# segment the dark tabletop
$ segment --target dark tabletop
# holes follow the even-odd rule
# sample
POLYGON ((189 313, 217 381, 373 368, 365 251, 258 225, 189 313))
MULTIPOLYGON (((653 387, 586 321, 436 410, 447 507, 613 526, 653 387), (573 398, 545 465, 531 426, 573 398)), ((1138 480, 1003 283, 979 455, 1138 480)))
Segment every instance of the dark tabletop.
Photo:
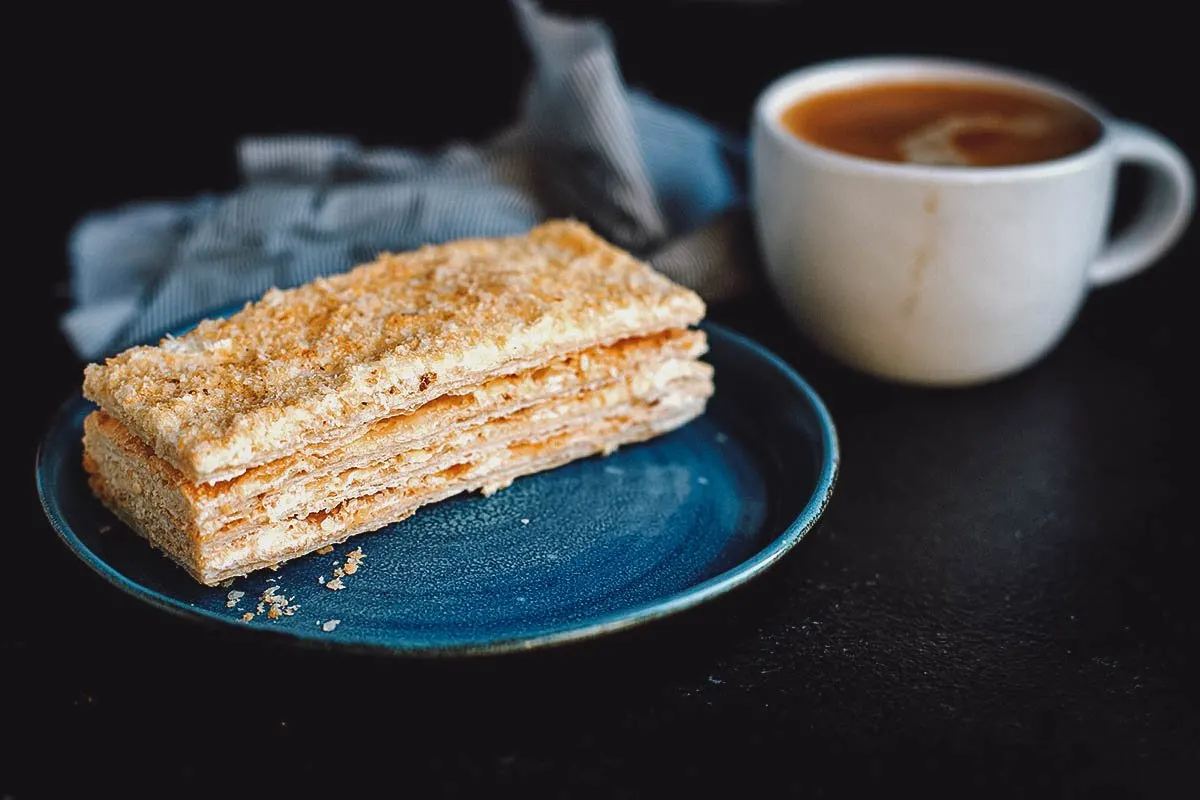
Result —
MULTIPOLYGON (((367 142, 424 145, 485 135, 511 119, 526 60, 504 7, 470 13, 453 3, 435 18, 416 20, 324 13, 261 24, 200 18, 147 35, 107 7, 46 32, 26 73, 52 82, 30 100, 31 166, 38 177, 23 216, 9 219, 23 259, 9 270, 37 283, 12 306, 23 330, 15 345, 31 361, 6 389, 29 405, 7 420, 20 436, 6 472, 23 515, 7 530, 0 663, 0 797, 99 796, 101 789, 192 794, 223 786, 248 769, 279 797, 323 785, 342 796, 382 780, 390 795, 669 796, 714 792, 832 796, 913 788, 936 794, 1183 796, 1196 789, 1200 750, 1198 532, 1184 467, 1195 446, 1196 295, 1197 229, 1153 269, 1125 283, 1093 292, 1066 340, 1035 368, 993 385, 951 392, 900 388, 857 376, 808 349, 762 293, 712 308, 711 317, 747 333, 789 360, 826 400, 841 434, 842 471, 833 501, 817 530, 763 577, 711 605, 611 638, 539 653, 449 662, 404 661, 295 649, 181 620, 125 596, 94 575, 61 545, 41 514, 31 480, 35 445, 54 407, 79 383, 81 367, 56 329, 65 306, 65 233, 81 213, 132 199, 223 190, 234 185, 232 143, 242 134, 305 130, 353 134, 367 142), (67 64, 66 77, 44 78, 48 60, 67 64)), ((628 81, 742 131, 756 91, 786 69, 827 58, 869 52, 931 52, 1010 63, 1072 82, 1116 113, 1155 127, 1200 159, 1186 85, 1195 78, 1193 47, 1166 3, 1129 5, 1119 15, 1053 21, 1020 6, 954 23, 960 5, 825 6, 702 2, 605 7, 628 81)), ((1118 224, 1139 199, 1135 174, 1121 196, 1118 224)), ((549 3, 555 7, 598 10, 599 3, 549 3)))

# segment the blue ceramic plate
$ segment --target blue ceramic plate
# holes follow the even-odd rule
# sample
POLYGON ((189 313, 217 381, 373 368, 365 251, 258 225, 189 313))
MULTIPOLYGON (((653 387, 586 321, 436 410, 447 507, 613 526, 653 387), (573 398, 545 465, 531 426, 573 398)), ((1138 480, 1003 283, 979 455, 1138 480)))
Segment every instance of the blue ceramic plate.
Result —
POLYGON ((490 498, 463 496, 424 508, 407 521, 354 538, 325 555, 314 554, 218 588, 202 587, 126 528, 91 496, 80 462, 82 419, 93 407, 78 394, 64 405, 43 440, 36 466, 38 487, 48 518, 70 549, 105 579, 135 597, 185 617, 254 629, 265 635, 326 646, 409 655, 479 654, 528 649, 592 637, 649 621, 692 607, 750 580, 782 556, 814 526, 830 498, 839 462, 835 428, 820 398, 784 362, 751 341, 716 325, 706 325, 718 389, 705 416, 664 437, 521 479, 490 498), (270 586, 295 610, 272 621, 265 613, 242 621, 270 586), (365 555, 358 570, 343 580, 345 588, 334 592, 321 585, 357 546, 365 555), (230 604, 231 590, 245 594, 230 604))

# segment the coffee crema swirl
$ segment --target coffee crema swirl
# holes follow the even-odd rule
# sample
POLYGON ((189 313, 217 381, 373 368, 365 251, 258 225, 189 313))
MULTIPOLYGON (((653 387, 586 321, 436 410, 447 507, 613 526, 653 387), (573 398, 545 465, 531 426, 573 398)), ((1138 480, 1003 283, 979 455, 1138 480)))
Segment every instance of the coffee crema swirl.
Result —
POLYGON ((889 162, 962 167, 993 167, 1043 162, 1067 156, 1091 146, 1100 136, 1100 123, 1084 110, 1054 96, 1003 85, 954 82, 897 83, 888 81, 834 90, 801 99, 784 111, 780 120, 791 133, 810 143, 847 154, 889 162))

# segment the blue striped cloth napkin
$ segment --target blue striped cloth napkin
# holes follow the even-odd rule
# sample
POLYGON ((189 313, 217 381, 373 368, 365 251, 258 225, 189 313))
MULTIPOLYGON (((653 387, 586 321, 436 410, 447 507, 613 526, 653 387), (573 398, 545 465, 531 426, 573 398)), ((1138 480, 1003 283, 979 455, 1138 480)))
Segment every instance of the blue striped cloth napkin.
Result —
POLYGON ((451 145, 433 153, 402 149, 360 147, 353 139, 335 136, 286 136, 243 140, 237 154, 243 184, 230 193, 171 202, 140 202, 86 216, 73 228, 68 245, 72 307, 61 319, 62 330, 79 356, 94 360, 209 312, 257 297, 271 287, 288 287, 371 260, 382 251, 400 251, 461 237, 520 234, 545 218, 569 216, 584 220, 605 237, 649 260, 656 268, 712 301, 734 296, 750 284, 751 237, 744 209, 744 142, 692 115, 624 86, 607 29, 597 21, 564 18, 544 11, 528 0, 514 0, 514 10, 535 66, 515 125, 480 145, 451 145))

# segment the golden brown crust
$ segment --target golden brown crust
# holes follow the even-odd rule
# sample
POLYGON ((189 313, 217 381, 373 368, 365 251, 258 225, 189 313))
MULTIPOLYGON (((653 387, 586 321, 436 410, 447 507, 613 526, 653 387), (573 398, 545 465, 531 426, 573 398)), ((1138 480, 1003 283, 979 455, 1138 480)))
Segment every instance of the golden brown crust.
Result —
POLYGON ((136 347, 85 370, 84 393, 151 446, 157 454, 197 484, 257 465, 387 416, 410 411, 432 399, 590 347, 692 325, 704 317, 704 302, 575 221, 547 222, 521 237, 465 240, 397 255, 389 254, 349 272, 286 291, 273 290, 228 319, 208 321, 187 334, 152 347, 136 347))

